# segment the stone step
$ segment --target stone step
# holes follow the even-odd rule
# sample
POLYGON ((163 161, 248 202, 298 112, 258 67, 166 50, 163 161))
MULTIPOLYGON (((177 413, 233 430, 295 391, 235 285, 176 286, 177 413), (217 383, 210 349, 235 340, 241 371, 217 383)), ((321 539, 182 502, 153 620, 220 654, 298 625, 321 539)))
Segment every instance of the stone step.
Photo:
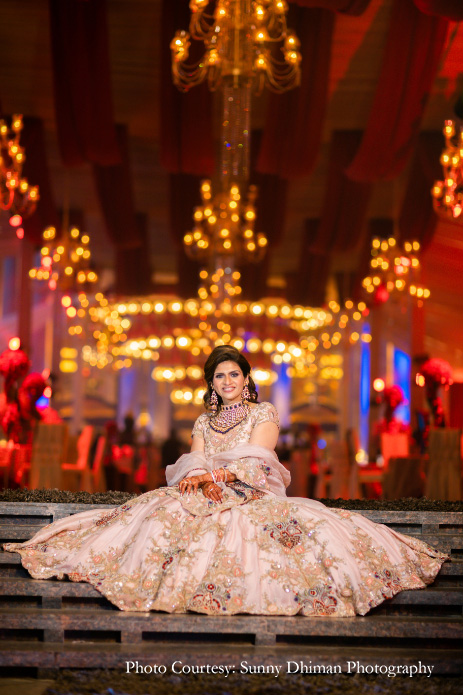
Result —
MULTIPOLYGON (((31 597, 80 598, 101 598, 102 594, 90 584, 85 582, 74 582, 66 580, 62 581, 54 579, 46 580, 35 580, 28 577, 0 577, 0 597, 31 597)), ((402 591, 387 602, 388 604, 413 605, 442 605, 463 606, 463 588, 454 587, 444 588, 430 586, 424 589, 402 591)))
MULTIPOLYGON (((395 666, 421 668, 421 673, 426 674, 455 676, 463 673, 463 659, 460 649, 429 650, 391 646, 385 651, 383 647, 324 646, 311 648, 309 653, 306 647, 280 644, 272 646, 258 647, 240 643, 235 645, 151 643, 109 645, 77 643, 54 644, 14 641, 2 643, 0 655, 0 667, 37 668, 50 671, 50 675, 59 669, 92 668, 110 668, 127 673, 139 673, 147 667, 146 673, 152 673, 153 667, 164 666, 168 675, 196 666, 212 673, 212 667, 227 666, 238 673, 263 672, 274 673, 278 665, 283 673, 305 672, 309 678, 311 673, 353 673, 395 666)), ((226 677, 220 683, 226 691, 226 677)))
POLYGON ((195 614, 137 613, 133 612, 109 611, 96 614, 93 610, 18 608, 0 610, 1 631, 8 637, 8 631, 20 631, 25 638, 30 633, 43 632, 42 639, 46 642, 64 642, 73 639, 73 633, 78 633, 83 641, 98 641, 98 634, 107 641, 134 644, 145 641, 174 641, 205 639, 217 643, 231 638, 258 645, 265 645, 288 641, 313 641, 318 638, 342 638, 350 643, 361 638, 372 640, 433 640, 433 647, 438 648, 436 640, 455 643, 463 638, 463 621, 456 617, 439 617, 425 618, 372 615, 361 617, 344 618, 288 616, 210 616, 195 614))

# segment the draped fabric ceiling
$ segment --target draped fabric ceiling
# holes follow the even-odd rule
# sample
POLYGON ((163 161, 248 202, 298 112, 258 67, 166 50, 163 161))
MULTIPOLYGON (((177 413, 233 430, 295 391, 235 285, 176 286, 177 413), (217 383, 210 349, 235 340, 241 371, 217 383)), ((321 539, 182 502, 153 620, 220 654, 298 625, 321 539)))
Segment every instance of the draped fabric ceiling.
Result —
MULTIPOLYGON (((244 291, 248 298, 281 293, 294 303, 323 304, 328 276, 335 276, 341 297, 355 294, 368 263, 370 235, 396 227, 401 239, 417 238, 430 252, 440 235, 462 250, 458 237, 435 219, 428 190, 440 172, 438 158, 443 141, 440 131, 444 118, 452 117, 459 72, 463 72, 463 31, 456 22, 463 19, 463 3, 459 0, 290 0, 289 26, 295 28, 303 46, 301 87, 283 95, 268 95, 254 104, 251 180, 259 185, 258 225, 269 237, 269 253, 261 266, 242 269, 244 291)), ((171 82, 169 42, 176 29, 188 27, 188 0, 137 0, 122 4, 100 0, 18 0, 10 5, 0 28, 0 55, 8 76, 0 84, 0 95, 6 112, 22 112, 27 116, 24 135, 27 157, 25 172, 31 182, 40 184, 41 199, 37 210, 24 227, 27 238, 37 245, 43 226, 60 223, 57 208, 62 206, 62 172, 69 171, 72 207, 80 206, 97 244, 96 256, 115 267, 115 290, 135 294, 164 288, 165 270, 179 278, 172 290, 189 297, 196 291, 198 266, 186 258, 180 241, 191 226, 192 207, 199 202, 199 180, 216 172, 220 118, 220 101, 203 85, 181 95, 171 82)), ((451 281, 460 281, 458 269, 451 281)))

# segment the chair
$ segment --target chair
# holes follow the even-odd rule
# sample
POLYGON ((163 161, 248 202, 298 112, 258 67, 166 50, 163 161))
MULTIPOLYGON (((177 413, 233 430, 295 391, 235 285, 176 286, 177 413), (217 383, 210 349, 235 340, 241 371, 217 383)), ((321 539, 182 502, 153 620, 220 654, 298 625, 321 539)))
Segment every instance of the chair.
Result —
POLYGON ((461 430, 457 428, 436 428, 429 431, 428 449, 429 459, 425 493, 427 498, 443 500, 462 500, 462 495, 461 485, 462 479, 461 438, 461 430))
POLYGON ((106 446, 106 437, 102 435, 98 437, 93 464, 91 471, 93 492, 102 492, 106 490, 106 486, 103 481, 102 471, 103 467, 102 465, 106 446))
POLYGON ((14 445, 12 440, 5 445, 0 445, 0 471, 3 471, 3 487, 4 489, 8 488, 8 485, 11 472, 13 457, 13 453, 14 445))
POLYGON ((61 463, 65 446, 67 434, 67 425, 63 423, 37 423, 34 432, 32 450, 30 458, 29 485, 30 489, 45 488, 52 489, 61 487, 61 463))
POLYGON ((383 457, 383 466, 385 472, 388 466, 389 460, 392 457, 405 457, 409 455, 409 437, 407 433, 400 432, 396 433, 381 433, 381 453, 383 457))
POLYGON ((93 426, 87 424, 83 429, 77 441, 77 461, 75 464, 66 462, 61 464, 61 468, 63 475, 63 487, 73 491, 83 491, 92 492, 92 474, 89 465, 89 455, 93 432, 93 426))
POLYGON ((387 500, 398 499, 404 497, 422 497, 424 493, 424 484, 423 457, 419 455, 400 457, 390 457, 388 468, 383 477, 383 499, 387 500))

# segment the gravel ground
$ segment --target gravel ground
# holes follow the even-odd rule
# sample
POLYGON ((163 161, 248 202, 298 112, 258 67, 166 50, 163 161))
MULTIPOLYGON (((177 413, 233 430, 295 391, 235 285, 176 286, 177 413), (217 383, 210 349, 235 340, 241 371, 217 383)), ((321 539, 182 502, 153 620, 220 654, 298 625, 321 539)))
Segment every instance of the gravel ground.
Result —
POLYGON ((210 675, 149 675, 124 674, 119 671, 100 670, 96 671, 63 671, 43 695, 244 695, 305 695, 309 692, 318 694, 337 695, 407 695, 418 693, 422 695, 454 695, 459 692, 463 692, 463 678, 436 676, 432 677, 420 676, 411 677, 397 676, 391 679, 386 676, 348 675, 341 674, 333 675, 281 675, 277 679, 272 675, 262 674, 246 675, 232 674, 227 678, 210 675))
MULTIPOLYGON (((19 489, 13 490, 5 489, 0 491, 0 502, 69 503, 94 504, 115 504, 120 505, 135 497, 135 494, 117 491, 110 491, 103 493, 71 492, 57 489, 45 489, 35 490, 19 489)), ((327 507, 340 507, 353 510, 386 510, 431 511, 444 512, 463 511, 463 501, 453 501, 431 500, 425 498, 404 498, 388 501, 368 499, 347 500, 338 498, 339 499, 320 499, 327 507)))

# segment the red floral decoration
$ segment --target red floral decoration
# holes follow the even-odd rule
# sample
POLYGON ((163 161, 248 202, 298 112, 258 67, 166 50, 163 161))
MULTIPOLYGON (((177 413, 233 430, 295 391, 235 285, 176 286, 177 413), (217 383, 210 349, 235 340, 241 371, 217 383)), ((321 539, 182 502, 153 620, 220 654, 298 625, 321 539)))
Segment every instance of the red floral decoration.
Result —
POLYGON ((452 374, 452 369, 449 363, 444 360, 436 358, 433 358, 426 361, 420 368, 420 373, 425 379, 425 383, 433 382, 440 385, 449 385, 453 383, 452 374))
POLYGON ((30 361, 26 353, 21 350, 10 350, 8 349, 0 354, 0 373, 4 376, 6 381, 15 381, 25 376, 30 368, 30 361))
POLYGON ((453 383, 452 374, 452 369, 449 363, 444 360, 436 358, 433 358, 426 361, 420 368, 420 374, 424 377, 426 392, 426 396, 432 412, 435 427, 446 427, 445 414, 443 408, 441 399, 438 392, 441 386, 447 387, 453 383))
POLYGON ((401 388, 397 385, 393 385, 385 388, 383 392, 383 402, 390 408, 395 409, 405 401, 405 397, 403 392, 401 388))

